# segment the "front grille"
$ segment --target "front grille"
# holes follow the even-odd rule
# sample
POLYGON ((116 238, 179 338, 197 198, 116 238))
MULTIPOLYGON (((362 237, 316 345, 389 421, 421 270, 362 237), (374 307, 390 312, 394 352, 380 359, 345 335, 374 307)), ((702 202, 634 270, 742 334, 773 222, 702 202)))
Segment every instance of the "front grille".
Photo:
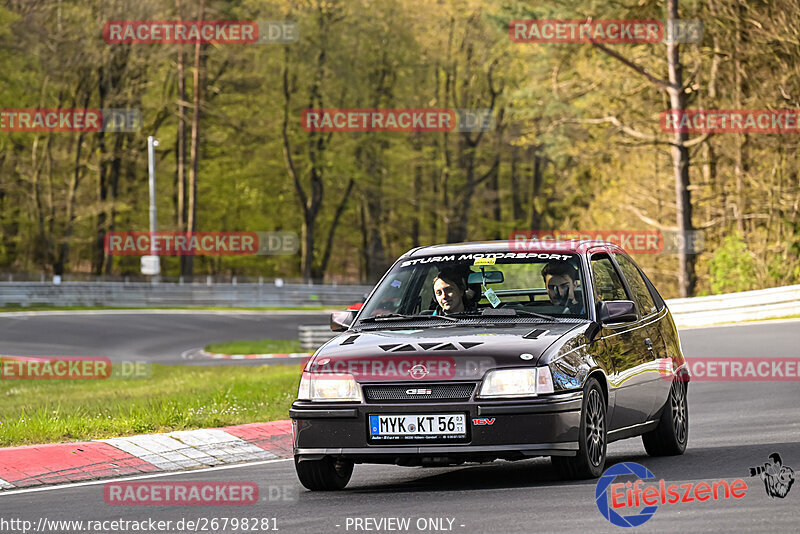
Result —
POLYGON ((418 400, 422 401, 435 400, 465 400, 470 399, 476 385, 471 383, 441 384, 412 383, 405 385, 369 386, 362 387, 367 401, 399 401, 418 400), (415 390, 411 394, 409 390, 415 390))

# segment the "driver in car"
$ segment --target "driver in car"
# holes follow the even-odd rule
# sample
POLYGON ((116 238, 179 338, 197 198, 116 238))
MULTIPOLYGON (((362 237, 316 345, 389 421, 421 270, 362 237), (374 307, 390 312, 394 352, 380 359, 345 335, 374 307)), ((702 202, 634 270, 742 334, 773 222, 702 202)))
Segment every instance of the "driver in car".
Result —
POLYGON ((576 297, 575 291, 579 286, 577 268, 567 261, 550 261, 542 270, 542 274, 551 303, 559 309, 559 313, 581 315, 585 313, 585 308, 583 302, 579 302, 576 297))
POLYGON ((443 270, 438 273, 433 282, 434 295, 440 308, 435 311, 433 315, 445 315, 462 312, 474 309, 474 305, 471 302, 475 292, 467 287, 464 276, 460 273, 454 270, 443 270))

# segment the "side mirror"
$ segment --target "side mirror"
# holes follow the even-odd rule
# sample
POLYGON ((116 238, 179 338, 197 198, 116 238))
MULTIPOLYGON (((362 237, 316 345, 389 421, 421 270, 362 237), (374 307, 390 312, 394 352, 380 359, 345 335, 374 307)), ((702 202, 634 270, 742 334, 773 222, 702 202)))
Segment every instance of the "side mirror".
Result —
POLYGON ((358 311, 359 310, 349 310, 347 311, 336 311, 331 314, 330 321, 330 325, 331 331, 338 332, 346 331, 352 324, 358 311))
POLYGON ((636 307, 633 301, 625 300, 618 300, 614 301, 603 301, 598 304, 598 321, 603 324, 630 322, 637 320, 638 316, 636 311, 636 307))

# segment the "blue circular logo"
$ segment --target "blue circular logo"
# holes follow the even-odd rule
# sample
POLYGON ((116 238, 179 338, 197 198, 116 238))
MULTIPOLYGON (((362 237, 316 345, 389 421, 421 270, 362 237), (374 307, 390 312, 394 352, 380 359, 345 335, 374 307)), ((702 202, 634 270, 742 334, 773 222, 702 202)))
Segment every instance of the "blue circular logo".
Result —
POLYGON ((613 524, 622 527, 635 527, 643 524, 651 518, 659 506, 646 506, 639 513, 623 516, 617 513, 610 504, 607 490, 617 476, 626 475, 633 475, 641 479, 652 479, 656 476, 645 467, 639 464, 631 462, 624 462, 615 465, 606 470, 600 478, 596 486, 596 504, 601 514, 613 524))

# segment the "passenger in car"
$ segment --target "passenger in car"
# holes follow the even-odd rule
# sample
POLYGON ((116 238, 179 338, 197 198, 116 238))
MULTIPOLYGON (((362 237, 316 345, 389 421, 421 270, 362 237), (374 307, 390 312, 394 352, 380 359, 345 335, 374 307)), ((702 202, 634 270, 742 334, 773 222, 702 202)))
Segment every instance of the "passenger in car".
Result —
POLYGON ((579 302, 576 296, 576 291, 579 286, 577 268, 568 261, 549 261, 542 270, 542 274, 551 303, 559 308, 559 313, 570 314, 585 314, 585 309, 582 298, 579 302))
POLYGON ((474 297, 474 290, 468 288, 464 276, 456 270, 448 270, 446 269, 439 272, 433 281, 434 295, 439 306, 433 315, 449 314, 474 310, 474 305, 472 301, 474 297))

